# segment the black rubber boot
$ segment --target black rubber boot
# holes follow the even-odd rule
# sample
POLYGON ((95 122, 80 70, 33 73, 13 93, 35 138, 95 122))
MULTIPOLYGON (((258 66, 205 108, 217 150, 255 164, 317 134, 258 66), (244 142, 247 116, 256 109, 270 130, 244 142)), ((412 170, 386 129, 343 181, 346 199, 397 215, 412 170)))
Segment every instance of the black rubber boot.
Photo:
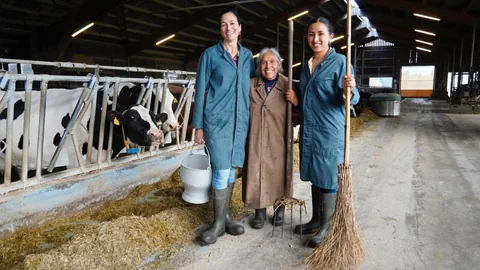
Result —
MULTIPOLYGON (((283 206, 278 207, 274 212, 274 214, 271 221, 273 226, 282 226, 283 224, 284 218, 284 214, 285 206, 281 205, 283 206)), ((274 207, 275 209, 275 206, 274 207)))
POLYGON ((230 205, 234 187, 234 183, 230 184, 227 189, 228 191, 226 202, 226 209, 225 226, 225 230, 227 234, 234 235, 242 235, 244 232, 244 227, 238 222, 237 222, 231 217, 230 212, 230 205))
POLYGON ((225 228, 226 204, 227 206, 226 199, 228 194, 228 189, 224 189, 222 190, 213 190, 214 206, 214 221, 210 228, 206 231, 202 233, 201 238, 201 243, 204 245, 209 245, 215 243, 218 237, 222 236, 225 232, 225 228))
POLYGON ((261 229, 265 226, 264 225, 266 218, 266 208, 263 208, 259 209, 255 209, 255 215, 254 219, 252 219, 250 224, 253 229, 261 229))
POLYGON ((320 188, 317 187, 313 185, 311 186, 312 200, 312 218, 308 223, 299 225, 296 226, 294 232, 296 234, 302 234, 302 235, 315 233, 319 230, 321 225, 320 208, 319 198, 321 193, 320 188))
POLYGON ((326 236, 327 236, 330 218, 331 218, 335 211, 337 194, 335 193, 320 193, 320 207, 321 209, 320 214, 322 222, 320 230, 309 240, 308 245, 309 247, 314 248, 323 242, 326 236))

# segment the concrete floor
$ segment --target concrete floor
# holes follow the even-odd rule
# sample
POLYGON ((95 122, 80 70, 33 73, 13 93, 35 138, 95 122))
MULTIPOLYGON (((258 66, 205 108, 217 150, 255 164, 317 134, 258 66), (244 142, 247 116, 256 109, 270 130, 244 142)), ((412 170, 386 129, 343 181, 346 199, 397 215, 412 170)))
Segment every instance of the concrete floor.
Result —
MULTIPOLYGON (((352 140, 352 153, 355 205, 357 217, 365 243, 365 261, 361 269, 480 269, 480 115, 448 115, 447 103, 424 100, 406 100, 402 105, 401 117, 383 119, 365 124, 363 131, 352 140)), ((302 258, 311 251, 302 244, 308 239, 295 236, 290 240, 288 230, 281 240, 279 230, 271 238, 272 226, 266 223, 264 230, 251 230, 247 218, 243 220, 246 231, 244 235, 235 237, 227 235, 220 238, 215 245, 204 247, 193 244, 168 261, 165 268, 181 269, 303 269, 302 258)), ((295 186, 295 196, 307 200, 307 210, 311 213, 310 185, 299 180, 297 175, 295 186)), ((298 217, 294 217, 294 224, 298 224, 298 217)))

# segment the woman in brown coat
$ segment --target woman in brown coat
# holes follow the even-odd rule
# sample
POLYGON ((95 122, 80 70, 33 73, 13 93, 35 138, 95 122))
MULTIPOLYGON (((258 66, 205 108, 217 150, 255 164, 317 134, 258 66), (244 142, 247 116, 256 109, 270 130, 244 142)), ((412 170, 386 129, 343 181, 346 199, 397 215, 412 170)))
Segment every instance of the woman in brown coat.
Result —
MULTIPOLYGON (((286 132, 287 103, 285 95, 288 85, 287 77, 282 75, 281 58, 275 48, 265 48, 259 54, 257 65, 259 69, 258 76, 250 80, 250 127, 247 142, 247 156, 243 174, 243 199, 247 208, 255 209, 255 216, 251 223, 252 228, 259 229, 263 228, 266 217, 266 208, 274 205, 275 201, 285 195, 285 184, 286 146, 285 136, 286 132)), ((272 221, 273 226, 281 226, 283 222, 283 208, 278 208, 272 221)))

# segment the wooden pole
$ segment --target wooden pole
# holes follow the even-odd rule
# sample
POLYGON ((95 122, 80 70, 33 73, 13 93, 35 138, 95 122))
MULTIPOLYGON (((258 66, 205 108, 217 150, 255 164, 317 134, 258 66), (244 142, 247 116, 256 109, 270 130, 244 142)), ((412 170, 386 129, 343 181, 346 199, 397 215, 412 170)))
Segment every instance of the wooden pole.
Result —
MULTIPOLYGON (((344 161, 344 165, 347 166, 349 165, 350 147, 350 106, 351 88, 346 86, 345 91, 346 102, 345 109, 345 138, 344 161)), ((346 74, 351 76, 351 67, 350 69, 351 61, 351 5, 350 0, 348 0, 347 5, 347 27, 346 31, 347 43, 346 69, 346 74)))
MULTIPOLYGON (((286 135, 286 139, 287 143, 286 148, 286 156, 287 154, 286 163, 286 183, 290 183, 286 187, 285 192, 285 196, 292 198, 293 194, 293 146, 293 138, 292 115, 292 106, 290 102, 287 102, 287 122, 286 129, 287 127, 286 135)), ((294 29, 293 20, 288 20, 289 36, 289 46, 288 69, 288 90, 293 88, 293 36, 294 29)))

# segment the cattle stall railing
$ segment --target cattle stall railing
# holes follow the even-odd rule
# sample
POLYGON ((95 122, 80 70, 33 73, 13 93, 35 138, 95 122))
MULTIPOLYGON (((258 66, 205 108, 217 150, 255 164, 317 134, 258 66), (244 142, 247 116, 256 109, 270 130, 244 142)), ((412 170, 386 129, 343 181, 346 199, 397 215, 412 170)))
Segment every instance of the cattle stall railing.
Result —
MULTIPOLYGON (((4 148, 0 158, 4 159, 3 183, 0 183, 0 194, 1 194, 58 179, 50 176, 46 179, 42 172, 44 165, 44 150, 46 111, 55 109, 47 107, 49 83, 75 83, 83 85, 74 91, 81 91, 80 95, 54 154, 49 163, 47 171, 52 171, 66 141, 70 138, 75 150, 77 166, 63 171, 59 176, 64 177, 88 173, 106 168, 114 164, 123 163, 158 155, 192 146, 194 131, 189 142, 187 138, 187 130, 191 105, 194 94, 195 72, 162 70, 131 67, 118 67, 91 65, 76 63, 35 61, 8 59, 0 59, 0 63, 26 64, 52 66, 63 68, 84 70, 93 69, 94 73, 80 76, 40 74, 15 74, 5 70, 0 71, 0 89, 4 94, 0 101, 0 112, 6 111, 6 141, 0 141, 0 150, 4 148), (183 122, 173 130, 174 134, 165 134, 165 136, 171 135, 175 136, 175 144, 163 147, 155 146, 146 151, 144 147, 136 153, 111 161, 114 123, 106 124, 107 105, 109 101, 114 111, 117 107, 117 100, 121 86, 128 83, 141 85, 140 94, 137 98, 137 103, 152 111, 155 115, 165 111, 166 106, 173 106, 167 103, 167 92, 171 84, 184 86, 174 113, 177 121, 183 113, 183 122), (12 156, 14 143, 14 113, 15 99, 18 93, 24 93, 23 134, 23 146, 21 154, 21 173, 17 182, 12 182, 12 156), (81 152, 81 148, 74 135, 76 129, 88 111, 90 111, 86 159, 81 152), (95 128, 95 113, 99 112, 97 108, 97 93, 101 89, 103 97, 100 121, 96 160, 93 159, 93 139, 95 128), (141 78, 135 77, 122 77, 102 76, 99 70, 118 70, 131 72, 160 74, 161 79, 150 76, 141 78), (29 141, 37 141, 35 164, 35 176, 28 177, 29 165, 29 141), (40 83, 40 102, 38 112, 32 112, 32 87, 34 83, 40 83), (38 134, 30 134, 30 119, 33 113, 39 113, 38 134), (109 128, 109 132, 107 150, 103 150, 104 144, 105 128, 109 128), (24 87, 19 91, 17 85, 20 81, 24 87), (154 93, 155 95, 153 108, 150 107, 154 93), (103 154, 107 159, 101 159, 103 154)), ((74 164, 73 160, 69 161, 74 164)))

